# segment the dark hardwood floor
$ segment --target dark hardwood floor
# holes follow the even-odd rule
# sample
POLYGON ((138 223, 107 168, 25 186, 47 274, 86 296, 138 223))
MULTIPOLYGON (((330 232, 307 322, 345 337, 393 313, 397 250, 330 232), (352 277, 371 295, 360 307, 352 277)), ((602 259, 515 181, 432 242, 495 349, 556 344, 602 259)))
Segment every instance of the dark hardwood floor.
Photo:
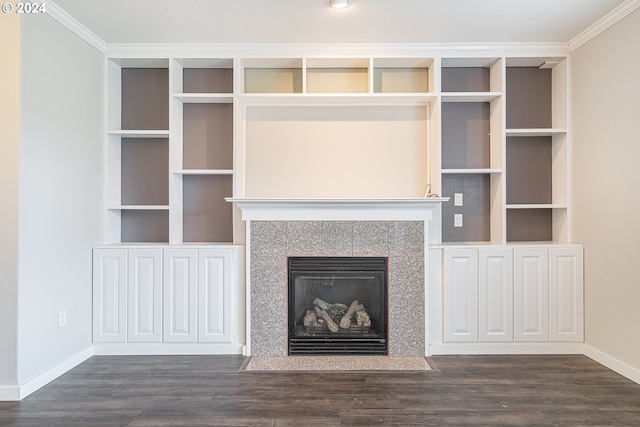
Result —
POLYGON ((337 372, 271 373, 237 372, 245 360, 239 356, 95 356, 20 402, 0 402, 0 426, 267 426, 484 425, 615 425, 640 426, 640 386, 583 356, 439 356, 432 359, 437 369, 430 372, 337 372))

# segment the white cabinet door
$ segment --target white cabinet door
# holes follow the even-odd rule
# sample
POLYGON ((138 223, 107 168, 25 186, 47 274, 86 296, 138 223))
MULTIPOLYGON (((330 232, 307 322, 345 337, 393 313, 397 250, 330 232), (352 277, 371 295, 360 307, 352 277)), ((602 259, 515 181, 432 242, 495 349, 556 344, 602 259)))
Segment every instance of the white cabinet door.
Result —
POLYGON ((478 285, 479 299, 478 313, 479 317, 479 341, 501 341, 513 341, 513 250, 509 248, 480 248, 479 250, 479 281, 478 285))
POLYGON ((514 253, 514 337, 516 341, 547 341, 549 336, 549 281, 548 248, 521 248, 515 247, 514 253))
POLYGON ((126 330, 127 274, 127 250, 120 248, 98 248, 93 250, 93 341, 98 343, 109 342, 125 342, 127 338, 126 330))
POLYGON ((129 249, 128 256, 128 342, 161 342, 162 296, 162 249, 129 249))
POLYGON ((582 248, 550 248, 549 253, 549 306, 549 329, 551 341, 583 341, 583 252, 582 248))
POLYGON ((197 342, 197 275, 198 251, 194 249, 165 249, 163 260, 163 342, 197 342))
POLYGON ((198 337, 200 342, 231 342, 233 334, 232 320, 233 302, 232 294, 233 274, 233 249, 203 249, 199 250, 198 263, 199 272, 198 277, 198 337))
POLYGON ((453 248, 444 250, 444 258, 443 262, 444 270, 443 278, 444 282, 443 296, 444 300, 443 314, 444 318, 444 341, 449 342, 473 342, 478 340, 478 249, 461 249, 453 248))

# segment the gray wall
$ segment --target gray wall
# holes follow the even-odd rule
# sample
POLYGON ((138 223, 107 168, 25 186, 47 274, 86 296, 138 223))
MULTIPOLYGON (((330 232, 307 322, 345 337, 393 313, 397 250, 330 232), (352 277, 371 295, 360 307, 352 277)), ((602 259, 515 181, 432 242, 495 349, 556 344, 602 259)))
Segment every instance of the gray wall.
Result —
POLYGON ((20 15, 10 15, 2 16, 2 25, 0 25, 0 56, 2 60, 2 77, 0 81, 0 396, 3 396, 4 386, 14 386, 17 382, 17 300, 18 274, 17 267, 18 245, 18 219, 20 140, 20 15))
POLYGON ((637 10, 571 54, 572 164, 573 208, 573 240, 585 244, 585 338, 588 345, 635 370, 640 370, 640 277, 637 266, 639 254, 640 226, 638 219, 640 208, 640 199, 638 195, 640 147, 640 84, 638 80, 640 73, 640 10, 637 10))
POLYGON ((22 20, 21 35, 21 102, 22 106, 20 154, 20 177, 18 317, 18 384, 23 384, 91 346, 92 245, 102 241, 102 220, 104 213, 104 149, 103 145, 104 91, 104 56, 48 15, 34 15, 22 20), (58 328, 57 319, 59 310, 67 311, 67 327, 58 328))

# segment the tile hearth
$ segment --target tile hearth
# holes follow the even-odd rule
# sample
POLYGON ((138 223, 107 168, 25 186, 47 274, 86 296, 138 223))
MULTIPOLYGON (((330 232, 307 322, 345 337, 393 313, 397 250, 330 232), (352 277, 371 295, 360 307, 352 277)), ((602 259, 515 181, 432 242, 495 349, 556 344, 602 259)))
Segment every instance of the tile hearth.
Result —
POLYGON ((242 370, 259 372, 270 371, 383 371, 428 371, 433 369, 425 357, 397 357, 375 356, 291 356, 287 357, 252 357, 242 370))

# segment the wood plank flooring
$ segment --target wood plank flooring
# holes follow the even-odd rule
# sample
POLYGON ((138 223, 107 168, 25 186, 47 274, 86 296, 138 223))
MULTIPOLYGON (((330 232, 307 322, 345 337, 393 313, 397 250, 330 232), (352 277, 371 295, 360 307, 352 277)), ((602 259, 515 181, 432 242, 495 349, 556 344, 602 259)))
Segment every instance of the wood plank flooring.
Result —
POLYGON ((315 426, 540 425, 613 425, 640 426, 640 386, 615 373, 584 356, 555 356, 439 356, 431 359, 437 370, 418 372, 281 372, 272 373, 238 372, 244 360, 241 356, 95 356, 20 402, 0 402, 0 426, 315 426))

